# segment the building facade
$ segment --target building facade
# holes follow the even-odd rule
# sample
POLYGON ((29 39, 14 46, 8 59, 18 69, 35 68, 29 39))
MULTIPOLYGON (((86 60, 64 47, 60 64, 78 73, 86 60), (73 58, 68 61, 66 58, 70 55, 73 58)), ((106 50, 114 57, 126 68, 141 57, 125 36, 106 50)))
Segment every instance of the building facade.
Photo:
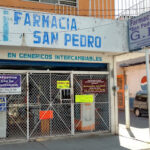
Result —
POLYGON ((92 16, 100 18, 103 18, 114 19, 115 13, 114 8, 115 10, 114 1, 115 0, 86 0, 88 1, 80 0, 10 0, 5 0, 7 1, 2 1, 0 2, 0 6, 5 7, 22 9, 26 9, 31 10, 40 11, 58 14, 74 15, 81 16, 92 16))
POLYGON ((2 55, 0 55, 0 96, 1 94, 0 113, 1 120, 0 129, 0 137, 6 139, 25 139, 29 140, 33 138, 48 136, 65 135, 71 135, 95 132, 106 133, 117 133, 117 127, 115 109, 116 104, 115 87, 115 62, 114 55, 126 52, 128 52, 127 29, 127 22, 115 20, 109 17, 109 13, 101 16, 101 12, 108 8, 113 9, 114 5, 113 1, 104 1, 102 9, 100 3, 103 1, 89 1, 85 3, 81 0, 77 1, 56 1, 52 0, 46 1, 28 1, 14 0, 10 1, 0 2, 0 17, 2 21, 0 25, 0 51, 2 55), (93 7, 96 11, 92 11, 93 7))

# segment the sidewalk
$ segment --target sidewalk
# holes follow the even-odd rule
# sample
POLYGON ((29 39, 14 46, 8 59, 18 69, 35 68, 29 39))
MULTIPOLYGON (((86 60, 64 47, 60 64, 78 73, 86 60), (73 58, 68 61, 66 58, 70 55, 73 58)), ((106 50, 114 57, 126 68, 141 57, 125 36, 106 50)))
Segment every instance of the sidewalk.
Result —
MULTIPOLYGON (((114 136, 108 135, 104 136, 92 135, 94 136, 76 137, 72 138, 68 138, 52 140, 42 141, 25 143, 15 144, 0 145, 0 150, 125 150, 127 149, 122 146, 120 146, 120 137, 118 136, 114 136)), ((125 139, 127 138, 122 137, 121 140, 125 139)))
POLYGON ((148 142, 148 132, 149 131, 145 130, 144 134, 143 131, 138 129, 132 128, 130 129, 132 130, 127 130, 124 125, 120 125, 120 136, 108 135, 103 136, 95 135, 85 136, 79 137, 81 136, 69 137, 58 138, 53 139, 45 140, 44 141, 38 140, 35 142, 31 142, 11 144, 6 144, 0 145, 0 150, 124 150, 128 149, 139 150, 150 150, 150 144, 146 142, 148 142))
POLYGON ((149 129, 147 128, 140 128, 130 127, 130 129, 126 129, 125 125, 124 124, 120 124, 119 127, 119 133, 120 141, 120 145, 127 148, 128 149, 143 150, 150 150, 150 144, 149 133, 149 129))

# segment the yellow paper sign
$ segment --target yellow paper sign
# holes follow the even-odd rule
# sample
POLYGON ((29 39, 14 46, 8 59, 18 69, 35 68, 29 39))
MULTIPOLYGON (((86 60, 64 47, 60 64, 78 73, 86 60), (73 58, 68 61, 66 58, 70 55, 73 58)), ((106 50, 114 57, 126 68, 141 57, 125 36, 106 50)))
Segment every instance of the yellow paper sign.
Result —
POLYGON ((94 99, 94 96, 92 95, 75 95, 75 102, 78 103, 92 103, 94 99))
POLYGON ((70 82, 68 81, 57 81, 57 89, 66 89, 70 88, 70 82))

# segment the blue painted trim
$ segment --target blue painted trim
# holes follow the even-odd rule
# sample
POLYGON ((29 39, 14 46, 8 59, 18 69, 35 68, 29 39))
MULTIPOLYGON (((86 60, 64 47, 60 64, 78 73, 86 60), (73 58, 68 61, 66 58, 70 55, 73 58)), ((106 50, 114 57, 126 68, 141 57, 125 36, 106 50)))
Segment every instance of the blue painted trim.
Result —
POLYGON ((9 34, 8 36, 9 32, 9 28, 8 15, 8 11, 5 10, 3 13, 4 14, 3 19, 3 41, 8 41, 8 38, 9 34))
POLYGON ((43 67, 41 66, 46 67, 78 67, 83 68, 81 67, 88 68, 97 68, 98 71, 98 67, 99 68, 103 69, 101 68, 107 69, 107 64, 103 63, 85 63, 69 62, 51 62, 35 61, 24 61, 8 60, 0 60, 0 66, 9 66, 7 65, 12 66, 38 66, 43 67))

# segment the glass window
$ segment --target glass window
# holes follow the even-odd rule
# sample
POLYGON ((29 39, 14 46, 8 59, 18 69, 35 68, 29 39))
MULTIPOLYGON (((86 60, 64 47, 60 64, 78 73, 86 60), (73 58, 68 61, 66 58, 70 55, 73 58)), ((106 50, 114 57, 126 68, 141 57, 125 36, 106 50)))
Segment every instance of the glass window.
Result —
POLYGON ((58 0, 40 0, 40 2, 49 3, 55 4, 58 3, 58 0))
POLYGON ((77 0, 25 0, 28 1, 38 2, 45 3, 58 4, 62 5, 75 6, 77 6, 77 0))
POLYGON ((76 0, 60 0, 60 4, 62 4, 72 6, 76 6, 76 0))
POLYGON ((135 99, 138 101, 145 102, 147 101, 147 95, 137 95, 135 99))

